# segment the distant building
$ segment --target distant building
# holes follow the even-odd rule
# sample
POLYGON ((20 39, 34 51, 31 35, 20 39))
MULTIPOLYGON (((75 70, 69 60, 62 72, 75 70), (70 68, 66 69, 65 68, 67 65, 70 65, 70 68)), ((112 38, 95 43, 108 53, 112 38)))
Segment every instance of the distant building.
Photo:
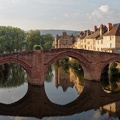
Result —
POLYGON ((101 24, 99 28, 96 27, 98 26, 94 26, 94 31, 87 30, 83 31, 80 32, 80 34, 75 36, 76 35, 67 35, 66 32, 62 32, 64 33, 60 36, 56 35, 54 42, 54 48, 70 48, 83 49, 96 51, 109 52, 120 53, 120 23, 119 23, 112 25, 112 23, 108 23, 108 26, 101 24))
POLYGON ((56 35, 54 42, 54 46, 53 44, 54 48, 73 48, 74 46, 74 44, 76 40, 74 39, 76 39, 75 36, 71 35, 67 35, 67 33, 66 32, 62 32, 64 33, 60 36, 56 35))

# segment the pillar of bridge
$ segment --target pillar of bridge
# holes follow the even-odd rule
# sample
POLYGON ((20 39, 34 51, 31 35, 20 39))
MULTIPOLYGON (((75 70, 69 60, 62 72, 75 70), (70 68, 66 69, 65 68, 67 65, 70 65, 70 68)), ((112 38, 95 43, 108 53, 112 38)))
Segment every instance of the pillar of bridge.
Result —
POLYGON ((41 51, 39 50, 40 51, 35 51, 33 58, 32 64, 31 73, 28 77, 28 82, 32 84, 33 85, 40 85, 40 86, 44 84, 44 61, 41 51))
POLYGON ((101 66, 100 62, 99 64, 95 62, 90 64, 90 68, 85 69, 84 72, 84 79, 89 80, 91 80, 100 81, 101 73, 101 66))

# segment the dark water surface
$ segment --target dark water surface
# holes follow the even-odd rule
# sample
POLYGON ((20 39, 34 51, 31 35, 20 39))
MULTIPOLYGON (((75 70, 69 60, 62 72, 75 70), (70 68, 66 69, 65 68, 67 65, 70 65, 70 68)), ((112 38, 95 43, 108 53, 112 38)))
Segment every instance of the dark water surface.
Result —
POLYGON ((92 101, 87 101, 91 98, 87 98, 89 93, 89 89, 84 90, 85 87, 83 77, 78 76, 74 74, 72 69, 69 70, 69 73, 65 73, 63 69, 61 68, 56 69, 56 68, 52 66, 48 72, 44 86, 34 86, 27 83, 27 76, 25 71, 21 68, 15 65, 11 65, 9 69, 9 71, 2 70, 1 75, 2 76, 0 80, 0 111, 1 117, 0 115, 0 120, 36 120, 40 119, 45 120, 119 120, 120 107, 120 103, 119 101, 109 105, 100 107, 96 109, 92 109, 92 107, 86 107, 82 108, 82 104, 84 106, 90 106, 88 102, 92 103, 90 102, 92 101), (88 94, 84 95, 83 90, 88 94), (79 100, 81 104, 79 106, 79 100))

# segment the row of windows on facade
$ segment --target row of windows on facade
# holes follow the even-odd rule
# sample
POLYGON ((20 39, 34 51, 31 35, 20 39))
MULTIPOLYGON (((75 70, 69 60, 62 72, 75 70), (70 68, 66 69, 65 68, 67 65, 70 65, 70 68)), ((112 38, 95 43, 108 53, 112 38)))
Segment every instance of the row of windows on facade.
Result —
MULTIPOLYGON (((91 50, 92 49, 93 49, 93 47, 91 44, 90 46, 82 45, 78 44, 78 48, 91 50)), ((101 51, 103 49, 101 48, 94 48, 94 49, 98 50, 96 51, 101 51)), ((107 45, 109 46, 108 47, 112 48, 112 43, 111 43, 107 45)), ((98 42, 99 42, 99 41, 98 40, 98 42)), ((103 43, 102 42, 102 44, 103 44, 103 43)))
MULTIPOLYGON (((108 36, 106 40, 110 40, 110 42, 113 38, 114 40, 114 36, 108 36)), ((81 40, 81 43, 86 42, 87 42, 87 44, 91 43, 86 41, 88 40, 81 40)), ((103 44, 103 40, 98 40, 97 39, 97 44, 99 44, 99 41, 101 41, 101 44, 103 44)))

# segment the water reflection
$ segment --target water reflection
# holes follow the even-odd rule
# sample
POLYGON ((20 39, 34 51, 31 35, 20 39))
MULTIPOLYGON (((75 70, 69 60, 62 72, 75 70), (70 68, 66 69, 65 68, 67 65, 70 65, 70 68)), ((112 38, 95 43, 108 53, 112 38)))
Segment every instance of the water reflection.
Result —
POLYGON ((27 75, 23 68, 16 64, 11 63, 7 63, 3 65, 0 65, 0 102, 8 104, 12 103, 20 99, 24 96, 27 91, 27 87, 26 76, 27 78, 26 74, 27 75))
POLYGON ((108 113, 109 118, 114 119, 118 119, 116 118, 120 119, 120 101, 118 101, 104 106, 102 107, 100 107, 100 111, 103 116, 105 114, 108 113))
POLYGON ((102 86, 105 91, 109 93, 112 93, 120 91, 120 69, 119 71, 120 66, 119 68, 119 63, 117 62, 113 62, 111 63, 105 67, 103 71, 102 70, 101 79, 102 86))
POLYGON ((49 67, 47 75, 46 74, 45 90, 48 97, 52 102, 63 105, 68 103, 74 100, 79 96, 82 91, 84 87, 83 85, 84 83, 84 74, 82 68, 79 63, 75 59, 66 57, 64 58, 59 60, 54 64, 50 67, 49 67), (53 89, 53 91, 50 90, 53 89), (49 81, 48 79, 49 77, 49 81), (61 99, 62 97, 62 101, 61 99), (55 96, 57 97, 54 97, 55 96))
MULTIPOLYGON (((120 100, 120 93, 114 94, 108 94, 102 91, 102 89, 100 89, 101 85, 101 83, 99 82, 85 81, 85 85, 84 89, 79 97, 74 100, 75 101, 68 103, 70 104, 62 105, 58 105, 54 103, 51 102, 46 95, 44 86, 34 86, 29 84, 27 93, 26 94, 22 99, 10 105, 0 104, 0 114, 3 115, 16 116, 26 117, 28 117, 24 119, 31 119, 35 120, 37 118, 44 119, 42 120, 53 119, 72 119, 70 120, 79 119, 92 120, 96 120, 102 118, 108 118, 109 116, 109 109, 104 115, 100 108, 100 111, 99 109, 100 107, 112 102, 112 101, 116 101, 120 100)), ((118 114, 116 115, 118 119, 118 114)), ((120 112, 120 111, 116 111, 119 112, 120 112)))
MULTIPOLYGON (((107 94, 107 93, 103 91, 102 87, 103 87, 107 90, 111 90, 109 86, 109 85, 113 80, 109 80, 110 76, 106 70, 102 73, 101 82, 94 81, 92 80, 90 81, 84 80, 84 73, 81 66, 80 67, 79 63, 73 60, 68 61, 68 58, 65 58, 64 60, 56 62, 56 66, 55 64, 49 68, 47 73, 46 76, 46 80, 44 85, 42 86, 34 86, 30 84, 26 83, 27 75, 23 69, 19 66, 13 64, 1 66, 0 93, 0 116, 1 114, 0 119, 10 120, 17 119, 34 120, 39 119, 46 120, 50 119, 54 120, 58 119, 67 120, 69 119, 74 120, 80 119, 89 120, 107 119, 111 118, 118 119, 120 118, 120 108, 119 110, 120 101, 119 103, 120 97, 120 93, 118 92, 114 94, 107 94), (4 103, 5 99, 11 103, 11 104, 6 103, 5 101, 4 103), (111 104, 109 103, 113 103, 112 105, 108 105, 106 104, 111 104), (1 98, 5 98, 2 101, 1 98), (22 95, 22 97, 19 96, 22 95), (101 84, 102 81, 102 85, 101 84)), ((108 67, 105 68, 108 70, 108 67)))

